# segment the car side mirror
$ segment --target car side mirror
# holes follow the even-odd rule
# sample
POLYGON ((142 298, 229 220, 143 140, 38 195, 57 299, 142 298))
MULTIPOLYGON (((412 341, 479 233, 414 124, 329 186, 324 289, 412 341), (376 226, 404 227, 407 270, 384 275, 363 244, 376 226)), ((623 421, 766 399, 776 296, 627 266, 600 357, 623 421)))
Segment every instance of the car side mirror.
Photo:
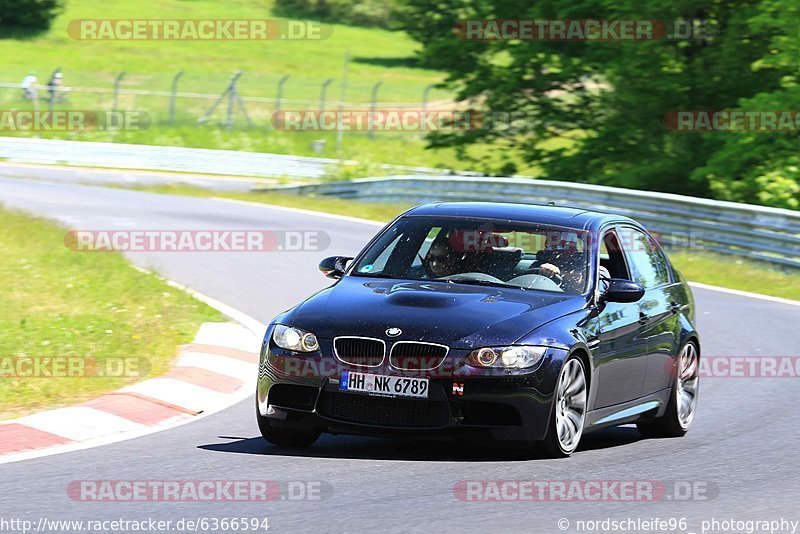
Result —
POLYGON ((353 259, 352 257, 338 256, 333 256, 323 259, 319 264, 319 270, 327 277, 334 279, 340 279, 344 274, 347 262, 353 259))
POLYGON ((607 282, 607 288, 601 295, 601 301, 606 302, 631 303, 639 301, 644 295, 645 291, 642 285, 634 281, 623 279, 609 279, 607 282))

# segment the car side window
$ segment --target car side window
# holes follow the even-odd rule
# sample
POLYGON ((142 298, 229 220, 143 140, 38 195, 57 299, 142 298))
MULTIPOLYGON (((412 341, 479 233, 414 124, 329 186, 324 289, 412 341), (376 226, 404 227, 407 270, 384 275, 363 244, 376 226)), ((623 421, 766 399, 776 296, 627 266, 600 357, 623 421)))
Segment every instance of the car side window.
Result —
POLYGON ((662 285, 670 283, 671 281, 670 269, 669 264, 663 251, 660 246, 656 244, 652 238, 648 238, 650 245, 653 264, 658 268, 659 277, 658 280, 658 285, 662 285))
POLYGON ((618 230, 623 235, 622 246, 631 269, 632 279, 647 289, 663 285, 669 282, 669 272, 666 260, 661 252, 648 236, 639 230, 631 227, 625 227, 618 230))

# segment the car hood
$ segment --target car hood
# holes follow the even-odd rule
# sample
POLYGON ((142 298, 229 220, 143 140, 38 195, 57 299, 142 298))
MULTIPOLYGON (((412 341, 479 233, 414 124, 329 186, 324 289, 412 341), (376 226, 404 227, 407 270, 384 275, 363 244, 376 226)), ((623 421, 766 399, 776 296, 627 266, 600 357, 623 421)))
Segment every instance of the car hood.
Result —
POLYGON ((414 340, 446 344, 453 348, 470 349, 481 346, 495 346, 514 342, 526 334, 548 322, 585 307, 585 299, 580 296, 529 290, 522 290, 426 281, 404 281, 347 276, 333 286, 316 294, 296 307, 283 317, 281 322, 311 331, 321 338, 351 335, 389 339, 385 331, 392 326, 403 330, 397 340, 414 340))

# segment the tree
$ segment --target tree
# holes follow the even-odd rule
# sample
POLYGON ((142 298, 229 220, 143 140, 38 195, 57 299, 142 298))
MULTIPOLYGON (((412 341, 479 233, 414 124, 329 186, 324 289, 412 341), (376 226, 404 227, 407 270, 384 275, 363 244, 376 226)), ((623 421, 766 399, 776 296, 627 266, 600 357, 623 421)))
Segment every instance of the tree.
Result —
POLYGON ((56 17, 63 7, 63 0, 0 0, 0 33, 39 31, 48 29, 52 21, 56 17))
MULTIPOLYGON (((693 172, 693 178, 698 181, 706 181, 717 198, 756 203, 792 209, 800 209, 800 155, 798 151, 798 132, 749 132, 726 136, 720 149, 711 156, 706 164, 693 172)), ((772 90, 763 90, 748 98, 740 99, 738 110, 800 110, 800 42, 795 35, 800 26, 800 7, 794 0, 766 0, 760 4, 759 14, 749 20, 752 33, 770 35, 770 46, 763 56, 752 64, 752 71, 758 75, 780 77, 778 86, 772 90)))
POLYGON ((486 113, 498 111, 531 117, 518 128, 432 134, 429 145, 463 148, 482 141, 510 146, 527 161, 540 165, 547 178, 701 195, 720 195, 727 177, 712 179, 713 169, 698 172, 738 134, 726 133, 697 134, 673 131, 664 126, 665 115, 677 110, 722 110, 734 108, 761 92, 771 93, 784 89, 785 77, 798 68, 796 32, 787 33, 798 22, 781 11, 797 0, 677 0, 669 3, 653 0, 549 0, 533 4, 525 0, 449 0, 447 16, 439 14, 436 24, 429 22, 433 15, 421 0, 405 0, 407 31, 423 44, 422 59, 431 58, 448 73, 445 85, 454 90, 461 104, 486 113), (462 40, 451 31, 444 35, 441 28, 471 19, 578 19, 636 20, 685 21, 702 20, 709 37, 684 40, 604 41, 462 40), (758 69, 751 69, 778 44, 785 46, 786 56, 758 69))

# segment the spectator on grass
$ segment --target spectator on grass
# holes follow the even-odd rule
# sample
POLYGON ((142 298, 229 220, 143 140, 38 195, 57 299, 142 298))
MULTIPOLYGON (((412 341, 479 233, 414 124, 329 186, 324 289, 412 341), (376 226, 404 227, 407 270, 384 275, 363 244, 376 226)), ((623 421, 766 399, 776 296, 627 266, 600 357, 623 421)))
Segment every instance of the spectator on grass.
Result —
POLYGON ((37 96, 37 88, 36 90, 37 80, 36 71, 31 70, 27 76, 22 80, 21 86, 25 99, 30 100, 35 100, 37 96))

